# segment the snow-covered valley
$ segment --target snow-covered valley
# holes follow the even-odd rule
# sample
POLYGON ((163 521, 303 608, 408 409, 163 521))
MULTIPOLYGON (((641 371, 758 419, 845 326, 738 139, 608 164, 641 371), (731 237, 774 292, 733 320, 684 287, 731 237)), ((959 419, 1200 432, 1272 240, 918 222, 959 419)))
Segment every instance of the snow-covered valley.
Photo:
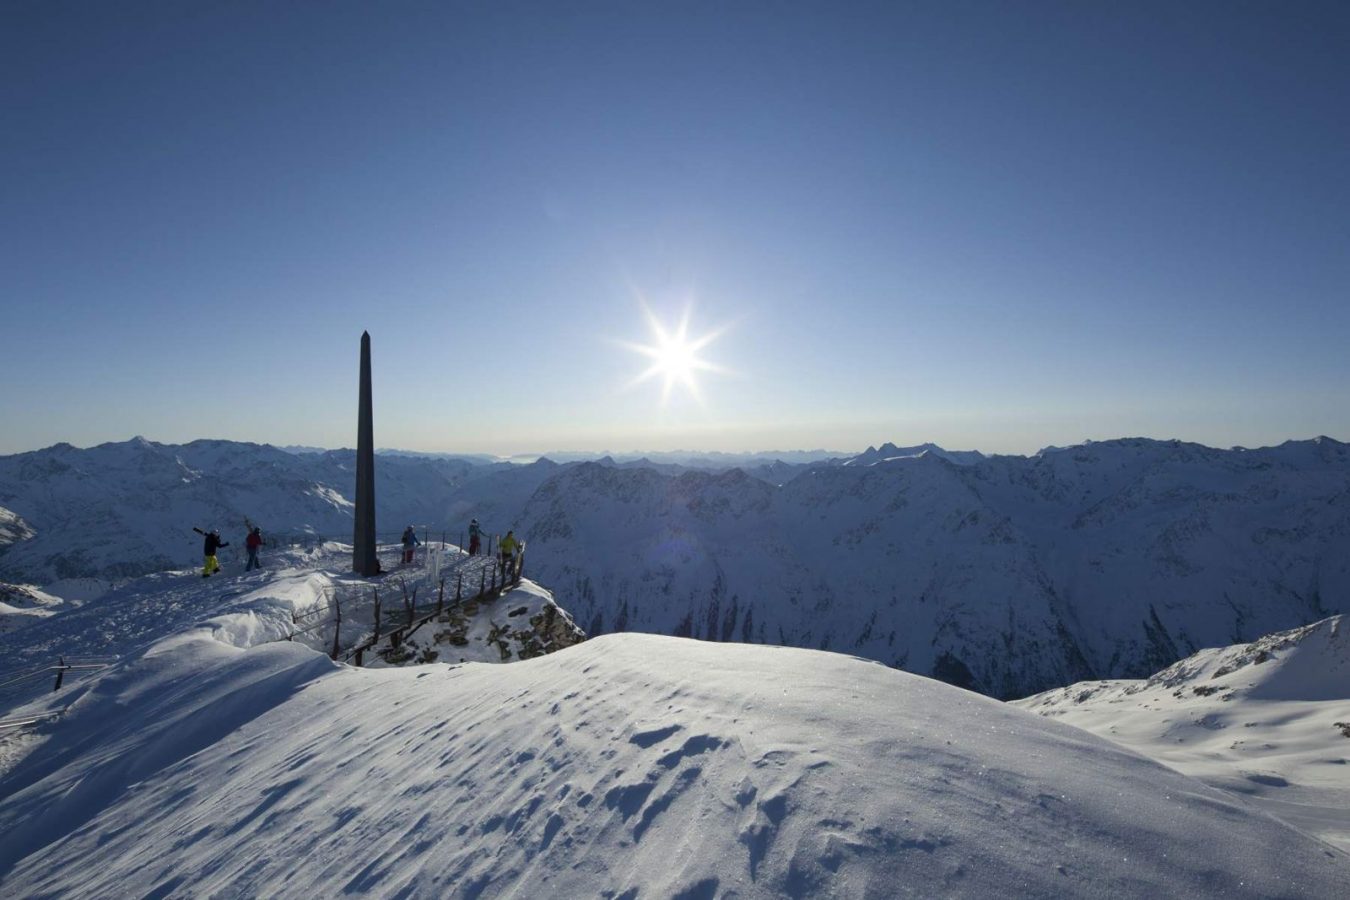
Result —
MULTIPOLYGON (((265 572, 203 579, 191 571, 154 575, 1 638, 7 655, 101 644, 121 654, 115 665, 0 715, 65 710, 33 731, 5 738, 0 779, 0 891, 11 896, 330 896, 348 892, 391 897, 985 897, 1001 892, 1030 897, 1338 897, 1350 876, 1350 856, 1285 824, 1239 795, 1204 785, 1110 741, 955 687, 842 654, 619 633, 504 666, 486 643, 476 662, 357 669, 328 660, 323 639, 280 641, 302 612, 345 581, 346 547, 286 559, 265 572)), ((503 616, 519 602, 510 591, 481 614, 503 616)), ((521 589, 548 602, 546 592, 526 582, 521 589)))

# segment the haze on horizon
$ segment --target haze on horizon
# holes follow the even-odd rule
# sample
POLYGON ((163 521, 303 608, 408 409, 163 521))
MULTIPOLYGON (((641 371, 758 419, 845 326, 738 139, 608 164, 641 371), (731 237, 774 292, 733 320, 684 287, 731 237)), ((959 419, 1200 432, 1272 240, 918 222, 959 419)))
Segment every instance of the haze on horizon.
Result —
POLYGON ((1350 13, 1348 4, 1140 3, 1117 9, 1076 4, 690 4, 675 8, 419 4, 96 4, 10 3, 0 29, 0 172, 0 301, 6 384, 0 395, 0 453, 146 437, 170 444, 204 437, 338 447, 354 442, 357 344, 363 328, 372 334, 378 446, 461 452, 857 449, 888 442, 1010 453, 1131 435, 1253 447, 1322 434, 1350 438, 1350 13), (688 341, 663 344, 683 320, 688 341))

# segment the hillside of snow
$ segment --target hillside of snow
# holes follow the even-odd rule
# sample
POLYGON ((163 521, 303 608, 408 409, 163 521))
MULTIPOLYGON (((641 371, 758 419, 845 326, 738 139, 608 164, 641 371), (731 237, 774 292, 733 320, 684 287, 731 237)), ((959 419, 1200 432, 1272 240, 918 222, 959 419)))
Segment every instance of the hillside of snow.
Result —
MULTIPOLYGON (((245 518, 261 525, 271 538, 311 535, 351 539, 355 454, 350 451, 295 455, 271 446, 207 440, 169 446, 137 438, 81 450, 63 443, 44 450, 0 458, 0 580, 46 584, 67 578, 92 577, 116 580, 200 561, 200 539, 191 528, 219 528, 237 550, 245 534, 245 518)), ((407 525, 443 521, 454 490, 473 474, 492 472, 492 466, 475 466, 466 461, 381 456, 377 472, 377 511, 390 541, 407 525)))
MULTIPOLYGON (((409 521, 456 534, 476 515, 491 533, 513 528, 531 543, 527 567, 590 634, 635 631, 845 651, 1006 699, 1089 678, 1145 676, 1205 646, 1225 645, 1326 618, 1350 608, 1350 447, 1329 438, 1253 450, 1219 450, 1181 442, 1131 439, 1049 449, 1029 459, 885 444, 848 459, 716 471, 640 461, 476 465, 464 460, 378 458, 380 525, 396 531, 409 521)), ((25 582, 64 597, 52 578, 191 565, 200 550, 190 525, 214 522, 239 539, 245 514, 269 532, 350 533, 351 462, 344 453, 294 455, 266 447, 209 441, 174 447, 133 442, 78 451, 64 446, 0 460, 0 504, 33 533, 0 549, 0 581, 25 582)))
MULTIPOLYGON (((1132 897, 1189 896, 1334 898, 1350 883, 1350 857, 1253 807, 1102 738, 948 685, 840 654, 629 634, 608 636, 526 661, 359 669, 340 665, 304 642, 272 641, 332 585, 321 555, 316 566, 221 579, 159 575, 106 597, 103 637, 122 653, 114 667, 3 715, 65 706, 64 714, 0 750, 0 892, 7 896, 169 896, 610 897, 1132 897)), ((90 636, 94 603, 31 626, 90 636)))
MULTIPOLYGON (((197 569, 167 571, 133 579, 91 602, 73 605, 40 593, 33 598, 35 614, 0 633, 0 654, 6 672, 24 670, 65 657, 135 656, 168 633, 206 627, 217 640, 239 647, 286 639, 329 654, 336 640, 344 653, 375 634, 376 599, 380 595, 380 632, 385 635, 438 610, 439 614, 405 635, 397 648, 384 639, 364 655, 363 666, 375 667, 423 662, 507 661, 524 659, 584 640, 585 635, 553 601, 549 593, 527 579, 479 594, 479 588, 495 585, 496 562, 484 556, 469 557, 449 547, 436 579, 421 555, 414 565, 396 567, 380 578, 365 579, 351 573, 352 545, 329 543, 309 549, 264 554, 265 570, 223 572, 204 580, 197 569)), ((0 706, 17 698, 0 688, 0 706)))
POLYGON ((1338 615, 1306 627, 1270 635, 1251 643, 1201 651, 1144 680, 1083 682, 1018 701, 1015 705, 1093 732, 1212 785, 1253 798, 1256 805, 1350 852, 1350 620, 1338 615))

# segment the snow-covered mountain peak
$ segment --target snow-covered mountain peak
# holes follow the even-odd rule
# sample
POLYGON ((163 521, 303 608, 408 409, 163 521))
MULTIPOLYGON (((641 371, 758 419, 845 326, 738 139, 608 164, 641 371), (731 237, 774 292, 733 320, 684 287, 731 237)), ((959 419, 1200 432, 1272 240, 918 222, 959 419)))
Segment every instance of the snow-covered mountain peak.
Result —
POLYGON ((1307 626, 1269 635, 1249 643, 1201 650, 1146 679, 1082 682, 1017 701, 1013 704, 1097 733, 1216 786, 1252 797, 1283 819, 1350 851, 1350 781, 1344 770, 1350 763, 1350 626, 1344 616, 1334 616, 1307 626))
POLYGON ((869 447, 862 453, 852 457, 837 461, 837 465, 854 467, 869 466, 906 459, 919 458, 926 456, 940 457, 949 462, 961 465, 972 464, 987 457, 977 451, 949 451, 931 442, 909 447, 899 447, 888 441, 879 447, 869 447))
POLYGON ((1176 663, 1142 683, 1138 691, 1163 687, 1202 696, 1217 694, 1224 700, 1242 696, 1264 700, 1350 700, 1350 629, 1339 615, 1307 626, 1266 636, 1252 643, 1202 651, 1176 663))

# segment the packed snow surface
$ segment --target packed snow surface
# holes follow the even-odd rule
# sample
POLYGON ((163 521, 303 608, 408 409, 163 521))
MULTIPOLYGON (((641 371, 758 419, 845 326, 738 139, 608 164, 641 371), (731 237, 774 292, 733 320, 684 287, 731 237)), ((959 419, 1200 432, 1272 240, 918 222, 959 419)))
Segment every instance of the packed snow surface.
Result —
POLYGON ((1300 629, 1271 635, 1249 644, 1204 650, 1145 680, 1084 682, 1019 701, 1016 705, 1097 733, 1209 784, 1251 797, 1259 807, 1350 852, 1350 621, 1339 615, 1300 629))
POLYGON ((74 701, 0 782, 0 892, 6 895, 155 896, 627 897, 1160 896, 1339 897, 1350 880, 1350 858, 1247 804, 1096 736, 953 687, 840 654, 629 634, 610 636, 525 662, 354 669, 296 642, 256 643, 272 630, 259 584, 253 604, 237 607, 243 596, 177 596, 201 602, 203 619, 155 641, 127 641, 122 663, 76 688, 74 701))

